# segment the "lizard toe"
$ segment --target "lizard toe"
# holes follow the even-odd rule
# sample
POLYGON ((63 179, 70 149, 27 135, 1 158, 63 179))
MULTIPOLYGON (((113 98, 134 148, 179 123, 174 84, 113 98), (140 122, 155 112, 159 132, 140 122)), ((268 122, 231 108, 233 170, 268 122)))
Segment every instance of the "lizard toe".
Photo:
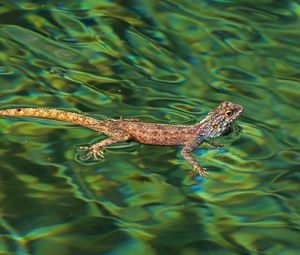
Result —
POLYGON ((208 169, 204 168, 199 168, 195 167, 194 169, 189 172, 189 173, 193 175, 197 175, 197 174, 201 176, 202 177, 206 178, 210 175, 205 171, 208 169))
POLYGON ((77 153, 81 153, 86 152, 90 149, 90 146, 88 145, 77 145, 74 147, 74 151, 77 153))
POLYGON ((202 169, 197 169, 198 174, 203 177, 207 178, 209 175, 206 171, 206 168, 200 168, 202 169))
POLYGON ((94 148, 92 145, 91 150, 90 152, 93 158, 93 159, 98 160, 103 159, 104 157, 104 153, 101 148, 95 147, 94 148))

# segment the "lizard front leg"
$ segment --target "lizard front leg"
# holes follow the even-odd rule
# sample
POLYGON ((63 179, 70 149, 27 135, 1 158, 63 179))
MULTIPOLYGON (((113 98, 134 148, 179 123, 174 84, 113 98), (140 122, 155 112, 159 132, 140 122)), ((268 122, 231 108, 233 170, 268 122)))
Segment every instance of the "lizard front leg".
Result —
POLYGON ((190 154, 197 146, 203 142, 203 140, 198 140, 188 144, 184 145, 183 149, 181 153, 181 154, 185 160, 189 161, 193 166, 194 167, 193 172, 198 172, 199 175, 204 177, 208 177, 208 175, 206 171, 206 168, 201 167, 201 166, 190 154))
POLYGON ((97 160, 105 157, 104 156, 103 148, 107 146, 118 142, 127 141, 131 139, 132 138, 130 134, 123 132, 119 132, 121 133, 114 134, 113 136, 94 144, 90 146, 81 146, 80 145, 79 150, 86 152, 84 151, 87 151, 87 153, 85 157, 86 159, 92 158, 97 160))

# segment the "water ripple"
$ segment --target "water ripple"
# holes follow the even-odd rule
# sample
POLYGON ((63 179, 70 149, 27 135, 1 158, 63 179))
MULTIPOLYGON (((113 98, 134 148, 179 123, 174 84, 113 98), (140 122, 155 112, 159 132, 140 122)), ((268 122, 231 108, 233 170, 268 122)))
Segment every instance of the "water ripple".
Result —
POLYGON ((299 254, 299 179, 299 65, 299 3, 295 1, 245 1, 241 0, 167 1, 130 1, 126 3, 108 1, 61 1, 54 4, 49 2, 15 1, 1 5, 0 19, 1 23, 0 54, 1 108, 18 105, 52 107, 85 113, 97 118, 138 118, 144 121, 178 124, 192 124, 200 120, 221 101, 229 100, 243 105, 244 111, 237 124, 240 128, 218 139, 225 147, 219 151, 205 143, 192 154, 211 173, 208 179, 190 175, 191 165, 182 159, 179 147, 152 146, 123 143, 105 149, 105 159, 84 164, 76 159, 75 147, 105 138, 96 132, 60 122, 30 118, 1 118, 0 225, 0 254, 181 254, 299 254))

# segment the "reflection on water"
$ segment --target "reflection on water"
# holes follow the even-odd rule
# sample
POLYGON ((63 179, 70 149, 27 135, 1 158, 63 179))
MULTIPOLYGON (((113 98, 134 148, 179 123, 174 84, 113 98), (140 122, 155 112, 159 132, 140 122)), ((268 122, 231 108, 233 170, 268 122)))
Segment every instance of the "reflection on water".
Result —
POLYGON ((0 7, 1 31, 0 45, 1 49, 0 77, 1 87, 1 106, 22 105, 55 107, 85 112, 99 118, 138 118, 143 120, 177 124, 190 124, 200 120, 205 114, 223 100, 229 100, 244 106, 245 111, 238 122, 240 133, 229 134, 219 140, 226 145, 223 150, 211 149, 206 145, 195 151, 196 158, 210 171, 210 179, 187 175, 191 166, 180 157, 179 148, 125 144, 109 148, 103 161, 84 164, 77 161, 73 149, 75 145, 90 142, 100 135, 89 130, 49 120, 1 118, 0 231, 0 254, 86 254, 180 254, 184 255, 207 254, 299 254, 299 209, 299 121, 298 112, 300 52, 299 47, 299 2, 295 1, 187 1, 140 1, 136 2, 98 1, 47 1, 41 5, 33 1, 4 2, 0 7))
POLYGON ((13 39, 17 42, 26 47, 30 50, 37 54, 45 55, 47 58, 52 59, 58 63, 61 61, 72 63, 82 62, 83 59, 78 52, 69 48, 61 46, 57 43, 29 30, 22 28, 18 26, 5 25, 3 31, 5 32, 13 39))

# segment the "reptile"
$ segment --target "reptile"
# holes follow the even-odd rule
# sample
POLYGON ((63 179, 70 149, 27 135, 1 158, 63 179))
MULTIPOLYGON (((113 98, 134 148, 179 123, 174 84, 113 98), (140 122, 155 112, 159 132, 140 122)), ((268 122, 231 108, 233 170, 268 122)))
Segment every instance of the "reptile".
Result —
POLYGON ((114 143, 125 141, 134 141, 141 144, 160 145, 170 146, 179 145, 183 147, 181 153, 182 157, 193 165, 193 172, 197 172, 200 176, 207 177, 206 167, 204 168, 191 156, 191 152, 202 143, 206 142, 214 146, 219 146, 207 139, 211 138, 215 138, 220 136, 229 129, 232 124, 241 114, 243 110, 242 106, 228 101, 224 101, 217 106, 214 110, 208 113, 206 117, 199 122, 193 125, 179 125, 143 122, 136 119, 117 119, 99 120, 84 114, 80 114, 63 110, 47 108, 18 107, 14 108, 0 110, 0 116, 33 117, 50 119, 62 121, 85 127, 103 133, 109 137, 92 145, 84 146, 80 146, 80 150, 89 158, 99 159, 104 158, 103 148, 114 143))

